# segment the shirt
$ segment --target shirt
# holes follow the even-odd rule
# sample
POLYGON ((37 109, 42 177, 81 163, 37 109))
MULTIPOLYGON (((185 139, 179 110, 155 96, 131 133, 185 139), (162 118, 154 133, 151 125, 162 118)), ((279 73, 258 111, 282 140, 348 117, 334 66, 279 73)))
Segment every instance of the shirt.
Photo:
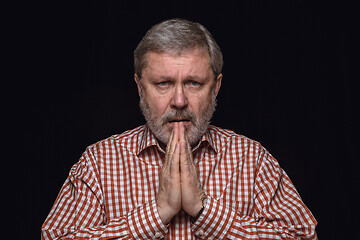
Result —
POLYGON ((190 215, 181 210, 167 226, 163 224, 158 212, 155 200, 159 183, 159 173, 165 158, 164 152, 160 147, 155 137, 146 125, 112 136, 88 147, 79 160, 72 168, 49 214, 42 227, 42 239, 51 239, 63 237, 65 239, 162 239, 317 239, 315 228, 317 223, 310 211, 304 204, 290 179, 271 154, 257 142, 232 131, 211 126, 202 137, 197 147, 193 148, 193 156, 204 191, 207 195, 206 204, 199 218, 192 224, 190 215))

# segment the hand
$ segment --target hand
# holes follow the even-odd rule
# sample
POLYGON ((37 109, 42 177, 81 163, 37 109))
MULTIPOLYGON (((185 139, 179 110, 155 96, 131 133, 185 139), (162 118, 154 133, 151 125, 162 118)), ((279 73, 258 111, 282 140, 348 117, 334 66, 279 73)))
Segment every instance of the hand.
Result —
POLYGON ((158 193, 156 199, 157 206, 160 217, 164 224, 169 223, 173 217, 180 211, 181 207, 181 194, 179 161, 180 159, 180 145, 178 142, 178 128, 176 124, 173 130, 168 144, 166 149, 165 160, 164 164, 160 172, 159 188, 158 193))
POLYGON ((185 212, 194 217, 200 211, 202 204, 201 200, 205 194, 203 191, 192 156, 191 148, 185 136, 185 129, 182 123, 175 123, 171 137, 167 146, 165 157, 165 162, 160 172, 160 177, 159 188, 156 200, 160 217, 165 225, 169 223, 174 216, 183 208, 185 212))
POLYGON ((185 136, 185 130, 183 124, 180 124, 179 129, 180 151, 180 166, 181 188, 181 196, 182 206, 183 210, 193 217, 197 215, 200 210, 202 206, 202 197, 206 196, 203 190, 201 183, 199 179, 197 170, 192 156, 191 147, 185 136))

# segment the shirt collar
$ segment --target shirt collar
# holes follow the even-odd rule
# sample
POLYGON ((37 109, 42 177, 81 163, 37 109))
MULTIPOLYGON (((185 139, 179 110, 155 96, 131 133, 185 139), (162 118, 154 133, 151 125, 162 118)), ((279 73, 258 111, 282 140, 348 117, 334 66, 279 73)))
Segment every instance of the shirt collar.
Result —
POLYGON ((144 149, 154 146, 159 148, 157 149, 161 149, 154 135, 150 130, 147 125, 144 125, 144 130, 143 135, 137 148, 137 150, 136 154, 139 155, 144 149))
POLYGON ((217 131, 217 128, 211 125, 210 125, 208 129, 204 135, 203 136, 201 142, 205 141, 209 143, 210 147, 218 154, 222 148, 222 141, 218 141, 217 139, 219 139, 217 131))
MULTIPOLYGON (((163 149, 160 146, 156 138, 147 125, 145 125, 144 128, 144 132, 139 145, 138 145, 136 154, 139 155, 141 152, 150 147, 157 147, 160 152, 165 153, 163 149)), ((211 148, 218 154, 221 148, 221 140, 220 142, 218 141, 219 144, 215 144, 217 143, 216 139, 216 131, 215 127, 211 126, 210 126, 206 132, 202 137, 197 146, 192 150, 193 152, 197 150, 204 143, 208 143, 211 148)))

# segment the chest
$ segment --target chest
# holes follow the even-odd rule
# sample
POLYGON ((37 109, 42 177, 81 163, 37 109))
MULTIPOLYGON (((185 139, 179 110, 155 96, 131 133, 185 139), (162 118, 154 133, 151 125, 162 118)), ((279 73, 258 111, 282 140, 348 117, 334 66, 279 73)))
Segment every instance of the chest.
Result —
MULTIPOLYGON (((126 214, 134 208, 155 198, 158 188, 159 176, 163 160, 163 155, 157 154, 145 154, 138 156, 124 152, 119 152, 118 156, 110 158, 105 158, 100 161, 101 166, 100 179, 102 187, 107 215, 108 219, 115 218, 126 214)), ((253 190, 255 167, 245 154, 223 151, 217 154, 207 149, 195 152, 193 156, 199 176, 200 181, 206 194, 234 208, 240 208, 244 211, 248 211, 248 209, 251 205, 253 190)))

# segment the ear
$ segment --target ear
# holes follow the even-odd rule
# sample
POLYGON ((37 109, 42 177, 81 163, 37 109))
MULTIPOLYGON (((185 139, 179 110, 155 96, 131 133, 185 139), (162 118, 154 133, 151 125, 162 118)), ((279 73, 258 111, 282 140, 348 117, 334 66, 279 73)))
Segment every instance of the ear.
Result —
POLYGON ((221 73, 217 76, 215 84, 215 90, 214 88, 215 92, 216 97, 217 96, 221 86, 221 83, 223 75, 221 73))
POLYGON ((139 96, 141 97, 141 93, 142 93, 141 89, 140 80, 137 74, 134 74, 134 79, 137 85, 138 91, 139 96))

